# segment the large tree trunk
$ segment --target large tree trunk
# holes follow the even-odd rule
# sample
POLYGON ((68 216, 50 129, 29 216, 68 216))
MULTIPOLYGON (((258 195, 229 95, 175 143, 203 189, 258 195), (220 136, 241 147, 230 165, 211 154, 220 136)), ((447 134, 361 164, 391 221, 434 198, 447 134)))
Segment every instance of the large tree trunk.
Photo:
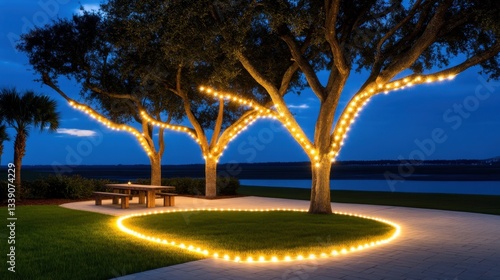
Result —
POLYGON ((3 154, 3 149, 4 147, 2 143, 0 146, 0 167, 1 165, 1 158, 3 154))
POLYGON ((330 182, 331 160, 329 159, 327 153, 323 155, 319 155, 320 157, 319 166, 316 166, 316 162, 311 162, 312 177, 311 199, 310 204, 309 213, 320 214, 331 214, 332 212, 330 196, 330 182))
POLYGON ((316 147, 315 154, 310 155, 312 174, 311 203, 310 204, 309 213, 320 214, 332 214, 330 195, 330 181, 331 159, 329 155, 331 148, 331 129, 333 122, 333 117, 337 101, 334 94, 332 94, 321 106, 316 125, 314 142, 316 147))
POLYGON ((149 156, 151 168, 151 185, 161 185, 161 155, 157 153, 154 153, 149 156))
POLYGON ((217 195, 216 191, 217 169, 217 164, 216 159, 207 157, 206 161, 205 162, 205 175, 206 183, 205 196, 208 198, 213 198, 217 195))
POLYGON ((19 198, 22 194, 21 179, 21 174, 22 158, 23 158, 25 154, 26 140, 26 134, 21 130, 17 132, 16 138, 14 144, 14 153, 15 175, 15 184, 17 188, 17 192, 19 198))

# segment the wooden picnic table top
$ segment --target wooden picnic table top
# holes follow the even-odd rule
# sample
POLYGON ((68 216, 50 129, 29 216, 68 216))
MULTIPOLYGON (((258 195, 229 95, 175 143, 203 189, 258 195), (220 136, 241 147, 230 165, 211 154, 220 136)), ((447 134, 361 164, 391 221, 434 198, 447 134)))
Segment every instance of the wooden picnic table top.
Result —
POLYGON ((147 191, 166 190, 175 190, 175 187, 171 186, 164 186, 150 185, 130 184, 106 184, 107 187, 110 187, 116 189, 136 190, 141 191, 147 191))

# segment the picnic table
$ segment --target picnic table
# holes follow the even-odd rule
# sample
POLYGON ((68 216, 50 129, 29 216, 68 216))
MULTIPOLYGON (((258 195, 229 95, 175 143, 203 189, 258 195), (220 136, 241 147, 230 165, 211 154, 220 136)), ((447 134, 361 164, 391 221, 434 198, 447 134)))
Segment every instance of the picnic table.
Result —
MULTIPOLYGON (((112 188, 114 193, 118 193, 131 194, 131 191, 138 191, 139 195, 139 204, 144 204, 145 202, 147 208, 155 208, 155 200, 157 192, 162 191, 171 191, 175 190, 175 187, 171 186, 142 185, 138 184, 106 184, 106 186, 112 188)), ((113 197, 113 204, 118 204, 118 197, 113 197)), ((170 195, 175 195, 174 193, 170 195)))

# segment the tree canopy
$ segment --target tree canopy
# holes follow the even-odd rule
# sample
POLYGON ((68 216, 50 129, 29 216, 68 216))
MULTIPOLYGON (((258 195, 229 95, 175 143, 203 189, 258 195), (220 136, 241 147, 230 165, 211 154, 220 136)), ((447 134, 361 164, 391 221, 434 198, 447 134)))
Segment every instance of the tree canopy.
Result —
MULTIPOLYGON (((250 98, 257 104, 271 108, 310 158, 313 176, 310 213, 331 213, 329 176, 331 166, 340 150, 349 128, 365 103, 374 95, 402 87, 450 78, 477 64, 491 79, 500 77, 499 57, 500 43, 499 3, 493 0, 409 0, 310 1, 262 0, 209 1, 205 0, 175 1, 143 0, 111 0, 102 6, 102 14, 88 14, 74 17, 69 27, 64 24, 52 29, 40 29, 24 36, 20 48, 29 54, 31 62, 46 81, 61 75, 68 75, 84 83, 87 98, 119 98, 135 100, 129 95, 137 85, 153 87, 145 93, 151 102, 140 101, 143 106, 158 106, 165 100, 180 100, 185 108, 187 99, 192 107, 185 111, 190 119, 213 120, 217 110, 210 110, 211 102, 197 93, 198 86, 207 84, 217 89, 231 91, 241 97, 250 98), (291 92, 299 92, 307 85, 321 103, 313 138, 306 135, 287 105, 284 96, 291 92), (339 107, 339 100, 348 79, 356 72, 365 72, 367 76, 344 108, 339 107), (319 78, 321 70, 329 73, 326 81, 319 78), (67 42, 54 34, 69 34, 67 42), (40 41, 37 37, 50 38, 50 41, 40 41), (34 36, 38 32, 49 32, 42 36, 34 36), (341 109, 340 118, 333 119, 341 109)), ((232 116, 241 117, 246 112, 233 107, 232 116)), ((153 110, 148 113, 160 118, 153 110)))
MULTIPOLYGON (((247 1, 211 2, 201 1, 180 1, 189 12, 197 13, 195 20, 181 21, 177 26, 190 26, 193 31, 185 33, 203 43, 209 42, 211 47, 220 46, 217 52, 228 57, 227 67, 241 67, 246 71, 238 73, 252 76, 255 88, 269 96, 275 109, 293 137, 307 153, 312 163, 313 180, 310 211, 314 213, 331 213, 329 178, 331 163, 339 153, 348 129, 363 106, 373 95, 405 86, 441 80, 452 77, 477 64, 492 78, 498 78, 500 74, 498 65, 500 48, 498 15, 500 5, 494 1, 466 0, 450 0, 428 1, 424 0, 400 1, 367 0, 353 1, 328 0, 324 1, 247 1), (309 139, 288 108, 283 96, 303 86, 303 80, 321 102, 313 139, 309 139), (360 71, 367 73, 367 77, 344 109, 339 107, 339 100, 347 80, 354 73, 360 71), (320 80, 318 73, 323 70, 328 72, 328 80, 320 80), (343 109, 338 120, 333 119, 337 111, 343 109), (294 80, 289 78, 298 74, 303 78, 294 80)), ((164 14, 171 20, 176 20, 182 12, 179 10, 164 14)))

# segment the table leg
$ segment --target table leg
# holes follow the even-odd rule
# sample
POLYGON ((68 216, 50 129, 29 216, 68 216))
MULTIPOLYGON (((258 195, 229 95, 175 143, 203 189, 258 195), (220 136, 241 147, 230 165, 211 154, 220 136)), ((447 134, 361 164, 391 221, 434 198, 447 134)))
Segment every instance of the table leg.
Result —
MULTIPOLYGON (((131 190, 123 190, 123 193, 126 194, 131 195, 131 190)), ((130 196, 129 201, 132 199, 130 196)), ((128 206, 127 207, 128 209, 128 206)))
POLYGON ((145 204, 145 191, 139 191, 139 204, 145 204))
POLYGON ((153 190, 151 191, 147 191, 147 208, 154 208, 155 206, 155 191, 153 190))
MULTIPOLYGON (((119 198, 117 197, 113 197, 112 200, 112 204, 119 204, 119 198)), ((118 189, 113 189, 113 192, 116 193, 120 193, 120 190, 118 189)))

